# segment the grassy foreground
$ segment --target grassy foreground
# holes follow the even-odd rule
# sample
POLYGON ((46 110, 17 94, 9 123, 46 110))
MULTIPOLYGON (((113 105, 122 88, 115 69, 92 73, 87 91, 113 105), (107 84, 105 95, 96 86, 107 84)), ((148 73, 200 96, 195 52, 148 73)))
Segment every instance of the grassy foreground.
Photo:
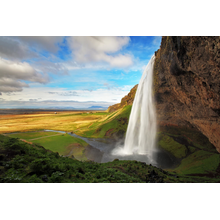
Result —
POLYGON ((130 183, 134 182, 143 183, 161 183, 165 182, 169 183, 186 182, 220 182, 220 175, 211 178, 208 176, 198 176, 178 174, 174 172, 166 171, 161 169, 141 162, 133 161, 120 161, 116 159, 112 162, 102 164, 89 161, 82 162, 77 160, 66 157, 62 157, 57 153, 48 150, 37 144, 29 144, 15 138, 11 138, 6 136, 0 135, 0 182, 5 183, 17 183, 21 182, 26 183, 49 183, 62 182, 69 183, 67 182, 84 183, 109 183, 113 182, 117 183, 130 183))
POLYGON ((94 183, 100 182, 101 183, 109 183, 113 182, 117 183, 131 183, 133 182, 146 183, 179 182, 220 182, 220 176, 211 179, 206 177, 197 177, 182 175, 178 175, 173 172, 166 171, 144 163, 135 161, 123 161, 115 160, 115 161, 103 164, 87 161, 82 162, 77 160, 66 157, 62 157, 57 153, 49 151, 37 144, 29 144, 15 138, 11 138, 6 136, 0 135, 0 182, 5 183, 17 183, 21 182, 26 183, 53 183, 57 182, 94 183))
MULTIPOLYGON (((179 178, 175 180, 170 179, 165 182, 219 182, 220 166, 220 155, 206 137, 199 132, 193 131, 186 128, 176 127, 164 127, 166 128, 161 128, 158 134, 158 146, 167 152, 177 159, 176 167, 166 171, 179 178)), ((58 119, 62 121, 64 128, 70 131, 73 131, 79 135, 87 137, 104 138, 124 138, 127 127, 131 108, 130 104, 112 113, 105 112, 89 113, 77 113, 72 114, 68 113, 57 115, 47 116, 43 119, 51 122, 44 126, 48 126, 47 129, 53 129, 60 130, 56 123, 58 119), (88 123, 88 118, 92 119, 88 123), (54 121, 55 128, 52 126, 54 121)), ((56 133, 46 132, 38 131, 40 132, 33 132, 14 134, 9 135, 12 137, 24 139, 32 144, 32 146, 41 145, 48 150, 56 152, 60 155, 70 156, 73 155, 77 160, 86 161, 88 153, 90 149, 87 149, 87 143, 81 140, 65 134, 56 133)), ((130 175, 130 168, 127 168, 131 165, 134 170, 134 173, 138 173, 138 169, 145 174, 145 172, 142 168, 133 166, 134 161, 131 162, 132 164, 128 161, 114 161, 114 162, 99 165, 102 167, 108 166, 112 167, 112 164, 117 163, 117 169, 121 170, 122 172, 130 175)), ((26 128, 32 128, 32 123, 27 123, 26 128)), ((17 118, 14 122, 18 127, 17 118)), ((38 124, 38 130, 43 128, 38 124)), ((143 178, 138 180, 139 182, 143 181, 143 178)), ((35 117, 43 117, 39 115, 35 117)), ((87 179, 86 181, 91 181, 87 179)))
POLYGON ((85 155, 85 150, 88 145, 86 142, 78 138, 71 136, 70 135, 57 132, 45 132, 42 131, 38 132, 30 132, 22 133, 10 134, 8 135, 9 137, 18 138, 26 141, 31 144, 38 144, 42 146, 46 149, 55 152, 59 153, 59 155, 67 156, 71 157, 72 156, 79 160, 87 160, 87 158, 85 155))

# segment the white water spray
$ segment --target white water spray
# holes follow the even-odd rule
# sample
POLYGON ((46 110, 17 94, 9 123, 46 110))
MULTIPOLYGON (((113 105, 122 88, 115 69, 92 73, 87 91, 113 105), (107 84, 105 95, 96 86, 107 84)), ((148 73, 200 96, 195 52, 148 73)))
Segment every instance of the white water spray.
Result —
POLYGON ((154 65, 155 55, 153 55, 147 66, 144 71, 138 86, 132 108, 127 129, 124 147, 119 149, 115 149, 114 154, 122 154, 126 155, 137 154, 145 154, 150 159, 152 159, 153 153, 154 148, 156 143, 156 115, 153 96, 153 69, 154 65))

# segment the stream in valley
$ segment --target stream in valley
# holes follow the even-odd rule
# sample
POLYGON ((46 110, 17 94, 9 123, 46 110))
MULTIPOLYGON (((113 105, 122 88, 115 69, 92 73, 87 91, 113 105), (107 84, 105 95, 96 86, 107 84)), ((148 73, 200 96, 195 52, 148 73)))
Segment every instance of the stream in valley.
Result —
MULTIPOLYGON (((67 132, 70 135, 74 137, 79 138, 83 140, 88 143, 91 147, 89 153, 88 158, 94 160, 95 162, 104 163, 113 161, 114 159, 125 160, 136 160, 141 162, 145 162, 147 164, 151 164, 160 168, 173 168, 178 161, 171 155, 169 153, 162 149, 157 148, 153 153, 153 155, 154 161, 150 160, 146 154, 140 154, 120 155, 115 155, 111 152, 114 150, 123 147, 123 141, 119 142, 117 142, 111 139, 89 138, 79 136, 73 133, 67 132), (100 152, 102 156, 100 158, 100 152), (97 157, 93 156, 97 154, 97 157)), ((63 131, 52 130, 44 130, 47 131, 56 132, 67 133, 63 131)))

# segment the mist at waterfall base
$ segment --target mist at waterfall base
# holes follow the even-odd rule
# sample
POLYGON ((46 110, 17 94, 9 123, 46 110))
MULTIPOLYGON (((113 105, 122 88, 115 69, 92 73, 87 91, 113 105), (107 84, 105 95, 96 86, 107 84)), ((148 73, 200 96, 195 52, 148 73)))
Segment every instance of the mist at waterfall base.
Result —
POLYGON ((139 82, 134 101, 132 107, 125 139, 124 145, 117 143, 116 147, 111 151, 110 155, 119 157, 118 159, 140 160, 141 161, 153 164, 155 164, 154 155, 153 151, 154 151, 156 139, 156 116, 154 103, 152 91, 153 83, 153 70, 155 57, 154 54, 145 69, 139 82))
POLYGON ((87 154, 87 158, 99 163, 104 163, 113 161, 114 159, 125 160, 134 160, 142 162, 156 166, 162 168, 171 168, 177 162, 175 158, 167 152, 157 146, 156 139, 156 133, 157 129, 156 122, 156 111, 154 103, 153 92, 153 71, 155 56, 153 55, 147 66, 144 71, 138 86, 135 97, 132 107, 125 139, 120 139, 117 143, 110 139, 106 139, 88 138, 79 136, 75 134, 68 133, 73 136, 81 139, 87 142, 91 147, 89 154, 87 154))
POLYGON ((130 116, 127 130, 125 140, 121 140, 116 144, 114 149, 109 152, 104 153, 102 158, 102 162, 111 161, 115 159, 124 160, 135 160, 143 162, 154 165, 160 167, 169 167, 173 165, 172 158, 168 155, 161 149, 159 150, 156 145, 156 133, 157 129, 156 116, 156 111, 154 102, 153 89, 153 71, 154 65, 155 55, 153 55, 143 73, 137 89, 130 116))

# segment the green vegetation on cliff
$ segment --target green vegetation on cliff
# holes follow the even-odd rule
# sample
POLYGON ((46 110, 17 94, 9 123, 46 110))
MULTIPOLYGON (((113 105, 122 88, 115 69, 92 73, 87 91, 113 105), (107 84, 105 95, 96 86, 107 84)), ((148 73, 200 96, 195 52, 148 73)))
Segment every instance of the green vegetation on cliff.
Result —
POLYGON ((161 147, 172 154, 173 155, 177 158, 182 158, 186 156, 187 152, 187 148, 183 145, 173 140, 173 138, 172 138, 167 135, 165 135, 161 134, 160 137, 159 143, 158 143, 160 147, 161 147))
POLYGON ((175 157, 179 159, 179 161, 175 168, 173 169, 176 173, 184 175, 203 176, 210 176, 214 177, 219 175, 220 165, 220 155, 217 151, 213 145, 211 145, 207 138, 199 132, 193 131, 193 132, 189 129, 182 128, 178 127, 172 128, 171 126, 161 129, 162 130, 158 135, 158 145, 162 148, 170 153, 175 157))
POLYGON ((185 174, 211 174, 215 175, 217 174, 216 171, 219 166, 220 162, 220 154, 217 154, 209 153, 205 151, 200 150, 190 155, 186 158, 182 160, 181 164, 174 170, 178 173, 185 174))
POLYGON ((92 124, 90 127, 76 131, 75 131, 78 135, 86 137, 102 138, 107 137, 111 137, 115 138, 124 137, 126 132, 129 118, 131 110, 132 105, 128 105, 114 112, 110 113, 104 118, 92 124))

